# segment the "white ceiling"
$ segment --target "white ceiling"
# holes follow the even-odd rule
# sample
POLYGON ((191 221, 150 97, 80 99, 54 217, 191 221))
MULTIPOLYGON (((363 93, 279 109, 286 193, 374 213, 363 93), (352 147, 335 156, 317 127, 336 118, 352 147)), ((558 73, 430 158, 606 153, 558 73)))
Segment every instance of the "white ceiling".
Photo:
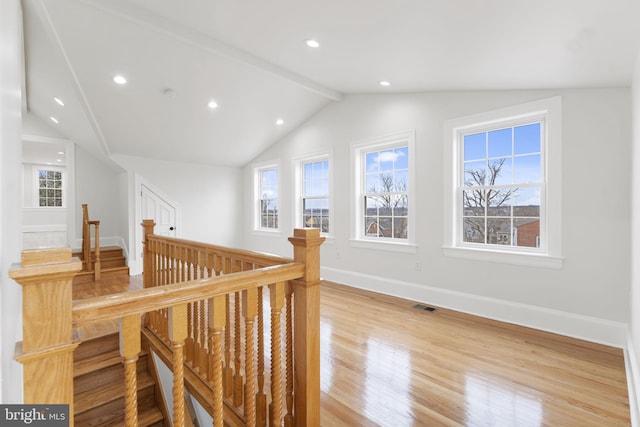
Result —
POLYGON ((301 0, 184 0, 24 0, 26 78, 28 109, 43 120, 56 116, 60 132, 96 155, 121 154, 225 166, 241 166, 328 104, 354 93, 604 87, 629 86, 635 59, 640 49, 640 0, 329 0, 312 2, 301 0), (128 84, 119 87, 111 80, 117 72, 127 76, 128 84), (318 40, 321 46, 314 50, 303 43, 310 38, 318 40), (220 105, 213 111, 206 106, 212 98, 220 105), (54 95, 66 101, 63 108, 54 103, 54 95), (379 86, 381 79, 391 81, 390 87, 379 86), (278 117, 285 121, 280 127, 274 123, 278 117), (169 88, 175 96, 163 94, 169 88))

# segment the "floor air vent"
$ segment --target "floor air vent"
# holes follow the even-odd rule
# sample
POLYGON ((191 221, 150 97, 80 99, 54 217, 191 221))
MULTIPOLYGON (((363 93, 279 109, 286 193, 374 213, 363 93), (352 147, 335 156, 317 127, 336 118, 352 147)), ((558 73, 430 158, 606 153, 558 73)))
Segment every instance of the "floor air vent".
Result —
POLYGON ((436 311, 436 308, 419 304, 417 304, 413 306, 413 308, 418 309, 425 311, 433 312, 436 311))

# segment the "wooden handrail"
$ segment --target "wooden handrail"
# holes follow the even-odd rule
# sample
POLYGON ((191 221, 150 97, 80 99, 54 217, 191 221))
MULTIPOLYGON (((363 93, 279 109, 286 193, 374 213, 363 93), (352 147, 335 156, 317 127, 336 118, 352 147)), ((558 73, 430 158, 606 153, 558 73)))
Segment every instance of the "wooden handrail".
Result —
POLYGON ((261 269, 236 273, 205 279, 194 280, 187 282, 129 291, 120 293, 74 301, 72 309, 72 323, 74 328, 106 320, 118 319, 137 313, 143 313, 180 304, 188 303, 249 289, 253 289, 273 283, 291 280, 302 277, 304 273, 304 266, 299 263, 290 263, 285 265, 266 267, 261 269))

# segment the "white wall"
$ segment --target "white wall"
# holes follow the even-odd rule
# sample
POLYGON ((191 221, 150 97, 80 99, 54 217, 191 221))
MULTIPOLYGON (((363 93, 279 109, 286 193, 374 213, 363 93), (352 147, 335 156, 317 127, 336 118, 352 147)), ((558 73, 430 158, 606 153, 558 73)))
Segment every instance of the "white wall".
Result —
POLYGON ((100 220, 100 237, 102 246, 118 241, 124 244, 124 233, 127 229, 127 218, 122 212, 126 212, 126 205, 122 207, 122 198, 121 193, 125 190, 122 186, 122 178, 119 176, 125 172, 111 166, 105 161, 96 158, 81 146, 76 145, 75 162, 75 206, 68 206, 68 209, 75 209, 77 213, 75 229, 76 241, 75 248, 79 248, 81 244, 82 232, 82 204, 88 204, 90 220, 100 220))
POLYGON ((290 256, 291 248, 285 237, 291 234, 293 158, 328 149, 333 151, 334 171, 335 240, 324 243, 322 251, 323 277, 333 280, 469 312, 620 346, 624 344, 626 323, 629 315, 628 299, 630 276, 630 215, 629 186, 631 141, 630 112, 630 91, 626 89, 583 90, 468 92, 347 96, 342 102, 331 104, 254 161, 280 160, 282 167, 280 223, 283 234, 276 238, 252 233, 252 167, 245 167, 245 247, 290 256), (443 124, 445 120, 537 100, 561 94, 563 107, 562 218, 564 266, 560 270, 456 259, 443 256, 443 124), (417 254, 408 254, 356 248, 350 245, 350 143, 376 137, 411 129, 416 129, 417 235, 417 254), (416 271, 416 262, 421 262, 421 271, 416 271))
POLYGON ((18 284, 8 278, 8 271, 12 264, 20 261, 21 241, 20 231, 22 223, 22 177, 21 154, 22 63, 21 28, 22 18, 19 0, 2 0, 0 4, 0 40, 2 40, 2 54, 0 58, 0 332, 0 403, 22 403, 22 366, 13 360, 15 343, 22 340, 21 299, 21 290, 18 284))
POLYGON ((630 308, 630 334, 627 347, 628 355, 628 364, 630 368, 630 399, 632 416, 638 417, 638 393, 640 389, 640 270, 640 141, 640 53, 639 51, 634 70, 634 76, 632 86, 633 139, 632 160, 632 190, 631 195, 632 203, 631 244, 631 285, 630 308))
MULTIPOLYGON (((240 213, 241 207, 242 176, 240 169, 165 161, 122 155, 112 155, 112 159, 130 173, 138 175, 172 201, 178 204, 181 220, 177 227, 178 237, 226 246, 237 247, 242 242, 240 213)), ((132 235, 139 226, 131 221, 130 228, 132 235)), ((130 189, 132 199, 140 196, 130 189)), ((128 186, 134 185, 130 174, 128 186)), ((133 204, 135 200, 129 200, 133 204)))

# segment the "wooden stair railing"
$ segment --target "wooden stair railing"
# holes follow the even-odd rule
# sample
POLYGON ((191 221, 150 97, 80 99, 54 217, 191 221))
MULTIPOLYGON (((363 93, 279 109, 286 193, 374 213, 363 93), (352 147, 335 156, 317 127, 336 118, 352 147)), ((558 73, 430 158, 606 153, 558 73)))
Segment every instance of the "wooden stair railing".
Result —
POLYGON ((83 216, 82 242, 83 262, 84 270, 89 271, 94 270, 94 274, 95 280, 99 280, 101 277, 101 269, 100 246, 99 233, 100 221, 94 220, 89 220, 88 205, 86 204, 82 204, 83 216), (94 225, 94 233, 95 259, 92 264, 91 249, 91 226, 94 225))
MULTIPOLYGON (((212 415, 215 425, 284 426, 320 426, 319 297, 319 251, 323 241, 317 229, 296 229, 290 240, 294 247, 294 260, 153 235, 153 221, 145 221, 144 289, 71 302, 70 280, 79 267, 79 261, 70 259, 70 254, 59 257, 51 274, 47 272, 53 265, 37 265, 38 273, 33 275, 35 266, 24 265, 9 274, 23 285, 31 284, 49 290, 52 274, 69 288, 68 295, 29 301, 30 309, 25 309, 23 349, 33 353, 33 341, 39 342, 39 335, 49 335, 46 322, 53 311, 60 316, 68 334, 46 343, 38 354, 50 369, 27 370, 34 357, 22 355, 17 358, 25 365, 25 404, 36 389, 40 403, 68 403, 73 407, 73 393, 59 390, 58 384, 65 384, 72 371, 66 363, 49 361, 60 351, 72 352, 71 328, 111 319, 121 319, 121 353, 125 366, 133 365, 140 348, 140 318, 144 315, 143 330, 153 350, 174 372, 174 426, 184 426, 184 386, 212 415), (39 314, 31 317, 35 305, 39 314), (271 338, 265 341, 264 329, 271 338)), ((126 375, 126 425, 134 425, 137 414, 135 376, 130 373, 126 375)), ((39 259, 47 259, 44 252, 39 259)))

